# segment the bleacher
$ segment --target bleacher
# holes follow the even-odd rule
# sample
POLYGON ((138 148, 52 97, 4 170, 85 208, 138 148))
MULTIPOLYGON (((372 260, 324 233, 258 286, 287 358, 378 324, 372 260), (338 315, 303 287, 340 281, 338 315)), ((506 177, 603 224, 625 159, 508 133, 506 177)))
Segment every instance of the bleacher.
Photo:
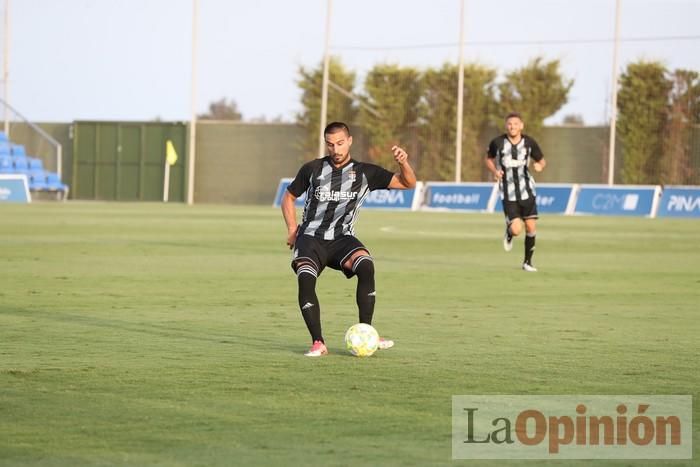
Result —
POLYGON ((29 186, 29 191, 37 193, 49 193, 55 194, 56 198, 65 199, 67 198, 69 187, 61 181, 57 173, 45 170, 41 159, 27 155, 24 146, 19 144, 13 144, 4 132, 0 132, 0 173, 19 174, 26 174, 29 186))

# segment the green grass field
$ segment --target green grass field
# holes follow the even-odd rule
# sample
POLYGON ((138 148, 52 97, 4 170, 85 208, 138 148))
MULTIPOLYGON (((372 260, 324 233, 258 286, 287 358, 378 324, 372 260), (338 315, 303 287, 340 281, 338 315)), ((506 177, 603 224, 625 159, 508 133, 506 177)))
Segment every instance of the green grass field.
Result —
POLYGON ((374 323, 381 333, 396 340, 396 348, 362 360, 344 353, 342 340, 345 329, 356 321, 355 282, 330 269, 319 278, 318 291, 330 356, 319 359, 304 358, 310 340, 296 303, 296 280, 290 268, 281 213, 270 207, 254 207, 89 203, 41 203, 0 207, 0 465, 368 465, 615 465, 693 465, 700 456, 700 318, 700 222, 684 220, 561 217, 547 216, 540 219, 535 274, 521 272, 522 238, 508 255, 501 248, 502 218, 492 214, 362 212, 357 233, 376 258, 378 297, 374 323), (694 461, 452 461, 451 456, 451 396, 463 394, 692 394, 694 399, 694 461))

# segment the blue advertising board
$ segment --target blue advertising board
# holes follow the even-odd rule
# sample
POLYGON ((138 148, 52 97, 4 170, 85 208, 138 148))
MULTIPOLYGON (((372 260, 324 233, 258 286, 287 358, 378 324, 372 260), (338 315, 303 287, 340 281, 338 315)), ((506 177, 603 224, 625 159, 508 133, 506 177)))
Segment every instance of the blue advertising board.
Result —
MULTIPOLYGON (((420 197, 422 190, 423 182, 417 182, 416 188, 408 190, 376 190, 370 193, 364 201, 363 208, 377 208, 407 210, 414 210, 418 208, 421 200, 420 197)), ((281 205, 282 196, 293 179, 291 178, 282 178, 278 186, 273 206, 278 207, 281 205)), ((296 199, 295 205, 300 207, 304 205, 306 198, 306 193, 296 199)))
POLYGON ((31 196, 28 187, 28 183, 26 175, 22 174, 0 174, 0 202, 5 202, 26 203, 31 202, 31 196))
POLYGON ((664 188, 657 215, 661 217, 675 217, 700 218, 700 187, 696 186, 666 186, 664 188))
POLYGON ((616 216, 639 216, 654 217, 660 194, 660 186, 618 186, 596 185, 582 185, 579 192, 574 213, 579 214, 609 215, 616 216))
MULTIPOLYGON (((538 213, 559 214, 569 214, 572 212, 575 200, 577 185, 569 184, 538 184, 536 188, 536 201, 538 213)), ((496 203, 495 212, 502 212, 502 201, 499 196, 496 203)))
MULTIPOLYGON (((293 178, 282 178, 279 183, 273 203, 273 207, 280 207, 281 203, 282 197, 288 186, 292 182, 293 178)), ((306 198, 306 194, 304 193, 298 198, 297 198, 295 203, 297 207, 303 206, 305 202, 306 198)))
POLYGON ((423 186, 423 182, 417 182, 416 188, 408 190, 376 190, 370 193, 363 204, 363 208, 382 208, 406 210, 414 210, 418 209, 421 203, 421 195, 423 186))
POLYGON ((458 183, 436 182, 428 182, 425 186, 425 208, 429 209, 475 211, 487 212, 492 210, 492 199, 497 193, 497 186, 493 183, 458 183))

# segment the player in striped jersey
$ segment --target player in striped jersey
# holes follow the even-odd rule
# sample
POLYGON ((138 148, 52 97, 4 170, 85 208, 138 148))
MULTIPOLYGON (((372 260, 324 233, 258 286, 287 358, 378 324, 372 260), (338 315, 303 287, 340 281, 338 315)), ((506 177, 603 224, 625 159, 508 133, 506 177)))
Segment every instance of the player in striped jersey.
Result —
POLYGON ((509 113, 505 120, 506 133, 492 140, 489 146, 486 161, 486 165, 499 183, 499 189, 506 220, 506 230, 503 242, 505 251, 511 251, 513 238, 522 232, 522 221, 524 221, 526 233, 525 244, 525 254, 522 269, 528 272, 538 271, 532 264, 532 258, 535 248, 537 211, 536 200, 535 182, 528 169, 529 160, 534 161, 533 167, 536 172, 540 172, 546 167, 546 162, 538 144, 534 139, 522 133, 524 126, 522 118, 519 113, 509 113))
MULTIPOLYGON (((374 262, 368 250, 354 235, 354 227, 359 209, 370 191, 381 189, 410 189, 415 187, 416 178, 405 151, 396 145, 391 149, 400 169, 396 174, 379 166, 354 160, 351 156, 352 137, 346 124, 335 121, 326 127, 324 134, 328 153, 326 157, 314 160, 303 165, 283 196, 281 206, 284 219, 287 226, 287 245, 293 249, 292 267, 297 276, 299 306, 312 340, 312 348, 304 355, 314 357, 325 355, 327 351, 321 329, 320 308, 315 289, 317 279, 326 266, 343 272, 347 278, 357 276, 356 302, 359 310, 359 322, 371 324, 375 303, 374 262), (295 202, 305 192, 307 197, 301 224, 297 224, 295 202)), ((380 338, 380 350, 393 346, 393 341, 380 338)))

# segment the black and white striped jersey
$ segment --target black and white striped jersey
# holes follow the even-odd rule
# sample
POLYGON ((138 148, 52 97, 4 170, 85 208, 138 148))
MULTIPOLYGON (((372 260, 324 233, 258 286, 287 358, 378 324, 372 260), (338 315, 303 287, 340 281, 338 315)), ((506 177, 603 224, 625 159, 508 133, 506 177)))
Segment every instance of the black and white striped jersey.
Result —
POLYGON ((505 133, 491 141, 488 150, 488 157, 495 160, 496 169, 503 170, 504 175, 499 186, 500 195, 502 200, 515 201, 534 199, 536 194, 535 187, 535 182, 528 169, 529 160, 539 161, 543 159, 543 155, 536 141, 523 134, 518 144, 512 144, 505 133))
POLYGON ((357 219, 358 211, 370 191, 387 188, 394 174, 374 164, 358 162, 352 159, 337 169, 332 163, 329 156, 305 163, 287 189, 292 195, 299 198, 303 193, 307 194, 299 235, 303 234, 326 240, 332 240, 345 235, 354 235, 354 224, 357 219))

